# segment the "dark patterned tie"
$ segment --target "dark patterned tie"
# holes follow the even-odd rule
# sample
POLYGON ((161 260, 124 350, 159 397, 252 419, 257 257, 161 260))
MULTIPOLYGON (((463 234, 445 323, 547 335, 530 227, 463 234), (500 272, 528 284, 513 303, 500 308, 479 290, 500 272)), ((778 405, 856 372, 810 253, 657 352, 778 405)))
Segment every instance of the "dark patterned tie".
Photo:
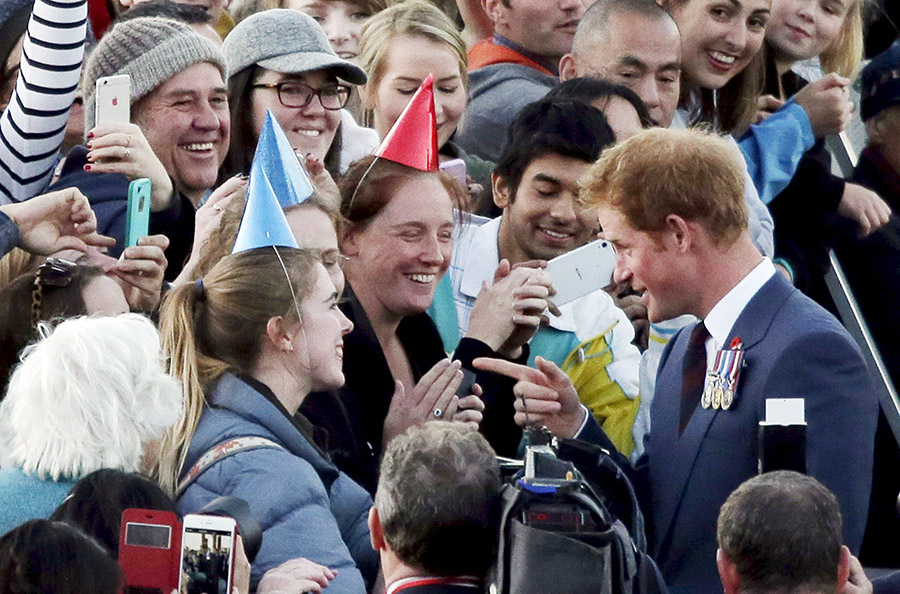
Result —
POLYGON ((702 321, 700 321, 692 331, 684 358, 683 365, 683 373, 681 395, 679 436, 682 434, 691 417, 701 400, 707 368, 707 362, 705 344, 710 335, 702 321))

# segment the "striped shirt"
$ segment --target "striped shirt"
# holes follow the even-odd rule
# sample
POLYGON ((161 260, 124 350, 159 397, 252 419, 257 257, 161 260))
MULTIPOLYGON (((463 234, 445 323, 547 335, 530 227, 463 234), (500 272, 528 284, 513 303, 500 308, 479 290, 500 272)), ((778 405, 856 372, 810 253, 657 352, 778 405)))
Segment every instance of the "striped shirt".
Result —
POLYGON ((80 76, 87 22, 87 0, 36 0, 24 42, 19 75, 9 105, 0 118, 0 204, 25 200, 41 193, 48 185, 55 166, 80 76))

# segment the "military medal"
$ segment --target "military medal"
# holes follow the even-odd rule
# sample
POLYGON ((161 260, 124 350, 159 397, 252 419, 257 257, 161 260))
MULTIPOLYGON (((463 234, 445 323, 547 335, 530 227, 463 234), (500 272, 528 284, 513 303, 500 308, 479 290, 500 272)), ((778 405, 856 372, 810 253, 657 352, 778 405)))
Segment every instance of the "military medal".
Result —
POLYGON ((708 400, 709 406, 704 405, 704 408, 728 410, 734 403, 738 379, 743 360, 742 341, 735 336, 728 349, 722 349, 717 352, 713 371, 708 374, 713 377, 713 381, 708 384, 701 401, 708 400), (709 394, 707 399, 707 390, 709 394))
POLYGON ((726 389, 723 393, 721 404, 722 410, 727 410, 733 405, 739 376, 743 363, 744 354, 742 340, 738 337, 734 337, 728 350, 724 351, 724 355, 725 361, 723 367, 723 376, 726 389))
POLYGON ((724 391, 721 405, 723 410, 728 410, 733 402, 734 393, 732 389, 729 388, 724 391))
POLYGON ((705 386, 701 398, 701 406, 705 409, 710 408, 712 401, 712 396, 718 377, 713 371, 707 372, 707 373, 705 386))

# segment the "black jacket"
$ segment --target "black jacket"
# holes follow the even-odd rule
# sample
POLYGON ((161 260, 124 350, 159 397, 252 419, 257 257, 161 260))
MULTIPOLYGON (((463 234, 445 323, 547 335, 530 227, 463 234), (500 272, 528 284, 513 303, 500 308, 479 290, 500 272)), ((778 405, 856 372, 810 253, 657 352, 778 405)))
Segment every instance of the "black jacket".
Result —
MULTIPOLYGON (((354 325, 353 331, 344 338, 344 365, 345 385, 339 391, 309 394, 300 411, 316 426, 324 430, 328 450, 337 466, 373 494, 377 485, 378 466, 382 448, 382 431, 395 386, 386 358, 363 308, 348 286, 347 297, 341 308, 354 325)), ((499 375, 475 370, 471 361, 480 356, 497 357, 490 347, 475 339, 463 338, 453 356, 461 362, 464 368, 474 371, 481 387, 486 408, 481 430, 498 454, 515 457, 522 432, 514 423, 514 397, 512 390, 513 381, 499 375)), ((416 382, 446 355, 437 327, 425 312, 402 319, 397 331, 409 361, 413 376, 416 382)), ((523 357, 527 360, 528 353, 526 348, 523 357)))

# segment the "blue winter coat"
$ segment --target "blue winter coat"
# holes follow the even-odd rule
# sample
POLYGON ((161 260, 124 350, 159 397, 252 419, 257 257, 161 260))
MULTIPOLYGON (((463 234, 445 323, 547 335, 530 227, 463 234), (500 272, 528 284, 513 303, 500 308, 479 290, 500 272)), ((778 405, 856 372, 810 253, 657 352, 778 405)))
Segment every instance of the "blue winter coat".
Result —
POLYGON ((254 589, 265 572, 291 559, 304 557, 339 571, 328 588, 329 594, 362 594, 367 590, 363 579, 373 580, 377 572, 378 558, 370 543, 367 517, 372 501, 366 491, 341 472, 312 445, 281 410, 248 383, 231 374, 225 374, 217 384, 192 439, 184 468, 186 473, 206 451, 224 440, 244 436, 261 436, 277 443, 285 449, 268 448, 244 451, 216 463, 189 486, 179 501, 179 511, 184 514, 195 512, 216 497, 224 495, 234 496, 246 500, 263 529, 263 542, 252 567, 251 584, 254 589))

